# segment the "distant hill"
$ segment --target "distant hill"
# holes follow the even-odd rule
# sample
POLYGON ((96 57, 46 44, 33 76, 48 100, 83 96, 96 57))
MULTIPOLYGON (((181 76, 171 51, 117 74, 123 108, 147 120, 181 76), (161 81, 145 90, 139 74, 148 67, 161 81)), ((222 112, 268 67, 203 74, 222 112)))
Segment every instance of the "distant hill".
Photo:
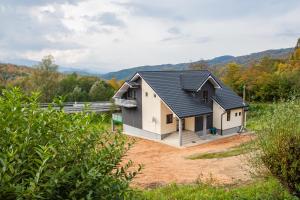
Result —
MULTIPOLYGON (((293 48, 286 48, 282 49, 268 50, 265 51, 254 53, 248 55, 240 56, 236 56, 238 57, 228 55, 217 57, 209 60, 205 60, 206 63, 211 67, 219 67, 231 62, 235 62, 242 65, 246 66, 264 57, 279 58, 286 58, 293 50, 293 48)), ((184 70, 188 68, 188 66, 192 63, 182 63, 178 64, 170 64, 152 65, 148 65, 136 67, 125 69, 118 71, 108 73, 100 76, 105 79, 110 79, 114 77, 119 80, 125 80, 129 78, 137 71, 145 71, 162 70, 160 71, 167 70, 184 70)), ((199 62, 198 60, 197 62, 193 62, 195 63, 199 62)))
POLYGON ((18 65, 12 64, 4 64, 0 63, 0 82, 2 81, 6 81, 13 80, 19 77, 22 77, 30 75, 35 69, 25 66, 18 65))

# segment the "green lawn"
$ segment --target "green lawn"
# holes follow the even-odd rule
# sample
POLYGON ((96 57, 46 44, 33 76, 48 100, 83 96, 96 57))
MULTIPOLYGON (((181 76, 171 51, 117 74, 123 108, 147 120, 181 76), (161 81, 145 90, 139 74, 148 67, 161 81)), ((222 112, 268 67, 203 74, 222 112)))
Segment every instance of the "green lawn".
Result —
POLYGON ((225 151, 217 152, 205 153, 195 154, 188 157, 186 158, 189 159, 193 160, 200 159, 208 159, 219 158, 223 158, 228 157, 235 156, 249 152, 252 148, 252 142, 247 142, 247 143, 234 147, 231 148, 225 151))
POLYGON ((141 192, 142 197, 140 199, 166 200, 203 200, 266 200, 297 200, 297 198, 290 195, 275 179, 271 178, 262 179, 250 184, 239 186, 222 186, 216 187, 205 184, 187 185, 178 185, 174 184, 156 189, 148 190, 141 192))

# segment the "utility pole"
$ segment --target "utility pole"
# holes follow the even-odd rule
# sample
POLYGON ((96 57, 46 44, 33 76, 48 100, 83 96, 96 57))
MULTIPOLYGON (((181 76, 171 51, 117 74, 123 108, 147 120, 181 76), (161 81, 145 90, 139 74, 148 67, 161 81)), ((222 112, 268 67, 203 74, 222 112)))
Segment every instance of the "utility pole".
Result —
POLYGON ((246 92, 246 85, 243 85, 243 104, 245 104, 245 100, 246 92))

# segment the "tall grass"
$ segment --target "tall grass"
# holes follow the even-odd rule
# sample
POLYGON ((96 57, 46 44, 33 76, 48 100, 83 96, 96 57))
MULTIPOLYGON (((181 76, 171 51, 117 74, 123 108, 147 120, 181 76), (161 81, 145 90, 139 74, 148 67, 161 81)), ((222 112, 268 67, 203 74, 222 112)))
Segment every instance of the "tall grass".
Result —
POLYGON ((162 200, 195 200, 193 199, 202 200, 284 200, 296 200, 297 198, 289 194, 280 184, 276 179, 272 178, 267 178, 247 185, 227 187, 223 186, 216 187, 205 184, 187 185, 179 185, 173 184, 165 187, 149 190, 143 191, 141 199, 162 200))
POLYGON ((260 173, 270 173, 275 177, 293 194, 300 197, 300 100, 291 100, 291 101, 276 103, 266 106, 260 107, 261 105, 257 106, 259 109, 254 115, 252 119, 252 125, 257 134, 257 141, 256 146, 258 151, 254 152, 252 160, 259 174, 260 173))

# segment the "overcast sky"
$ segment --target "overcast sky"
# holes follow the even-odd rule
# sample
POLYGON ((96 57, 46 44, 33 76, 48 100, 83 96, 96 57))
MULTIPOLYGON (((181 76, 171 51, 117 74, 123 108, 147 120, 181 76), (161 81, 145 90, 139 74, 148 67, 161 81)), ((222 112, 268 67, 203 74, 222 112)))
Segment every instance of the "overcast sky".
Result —
POLYGON ((113 71, 134 66, 156 64, 186 62, 212 58, 223 55, 232 55, 236 56, 269 49, 284 48, 294 46, 298 37, 300 37, 300 0, 294 0, 160 0, 47 0, 0 0, 0 61, 19 59, 39 60, 47 54, 53 54, 58 65, 89 69, 94 69, 104 72, 113 71))

